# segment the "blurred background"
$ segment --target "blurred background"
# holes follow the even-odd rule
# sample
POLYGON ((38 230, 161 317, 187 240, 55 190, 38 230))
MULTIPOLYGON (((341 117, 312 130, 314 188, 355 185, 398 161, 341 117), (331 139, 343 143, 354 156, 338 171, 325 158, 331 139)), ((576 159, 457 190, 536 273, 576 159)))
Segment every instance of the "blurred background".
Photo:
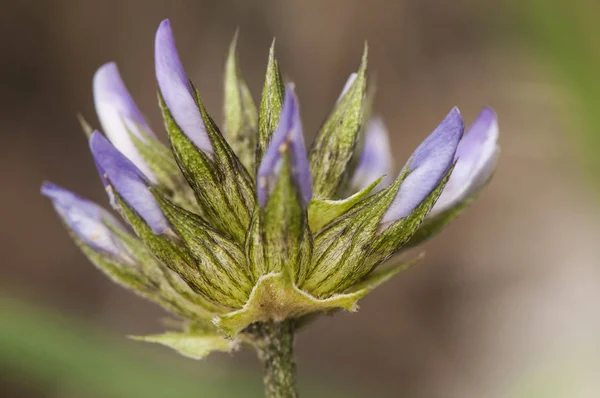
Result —
POLYGON ((154 32, 161 20, 170 17, 186 70, 199 89, 210 112, 220 121, 224 58, 236 27, 240 28, 240 62, 255 99, 259 99, 270 41, 277 36, 277 53, 284 76, 297 84, 306 132, 312 137, 335 101, 349 73, 357 69, 365 38, 369 43, 369 68, 378 85, 376 108, 389 125, 398 170, 415 147, 456 104, 470 123, 484 104, 493 106, 499 114, 502 154, 495 178, 472 208, 424 247, 428 255, 423 263, 392 280, 362 301, 360 312, 321 319, 297 338, 300 386, 304 397, 600 397, 600 216, 599 212, 600 152, 600 5, 594 0, 483 1, 479 0, 286 0, 157 1, 22 0, 2 3, 0 18, 0 191, 0 397, 261 397, 260 368, 252 352, 216 354, 201 362, 183 359, 168 350, 131 341, 124 336, 160 332, 163 311, 111 283, 86 260, 71 241, 48 202, 38 194, 41 181, 49 179, 106 205, 106 199, 75 115, 81 113, 96 127, 90 82, 97 66, 115 60, 129 89, 157 132, 162 125, 157 107, 153 60, 154 32))

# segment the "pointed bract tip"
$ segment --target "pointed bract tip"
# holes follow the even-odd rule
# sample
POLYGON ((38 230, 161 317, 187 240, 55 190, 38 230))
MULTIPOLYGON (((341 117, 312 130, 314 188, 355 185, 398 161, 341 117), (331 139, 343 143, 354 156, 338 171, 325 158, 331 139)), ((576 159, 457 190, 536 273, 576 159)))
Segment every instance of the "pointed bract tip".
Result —
POLYGON ((368 43, 365 39, 364 45, 363 52, 361 59, 361 64, 360 69, 361 71, 365 71, 367 67, 368 61, 368 43))

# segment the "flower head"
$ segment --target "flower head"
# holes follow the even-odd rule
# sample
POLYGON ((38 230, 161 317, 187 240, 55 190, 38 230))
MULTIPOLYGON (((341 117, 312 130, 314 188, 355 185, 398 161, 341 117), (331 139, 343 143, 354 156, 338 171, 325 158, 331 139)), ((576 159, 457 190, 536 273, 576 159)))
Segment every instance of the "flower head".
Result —
POLYGON ((145 339, 166 344, 197 358, 214 349, 229 350, 233 342, 249 342, 256 323, 309 318, 338 309, 355 310, 357 300, 407 266, 376 269, 392 255, 431 236, 470 202, 491 176, 497 152, 497 124, 495 114, 486 108, 463 137, 463 119, 455 107, 431 134, 418 146, 396 179, 391 178, 392 160, 386 129, 380 118, 365 119, 370 112, 367 98, 367 48, 357 72, 351 74, 310 149, 305 148, 299 103, 292 84, 284 84, 272 45, 260 105, 257 109, 236 65, 235 40, 231 47, 225 75, 225 137, 204 107, 195 88, 184 73, 168 19, 159 25, 155 41, 155 65, 160 104, 171 148, 160 144, 127 91, 113 62, 100 67, 94 78, 94 97, 100 122, 109 139, 95 130, 89 140, 91 152, 112 204, 135 233, 133 237, 102 208, 48 182, 41 187, 86 255, 112 278, 187 320, 180 335, 151 336, 145 339))

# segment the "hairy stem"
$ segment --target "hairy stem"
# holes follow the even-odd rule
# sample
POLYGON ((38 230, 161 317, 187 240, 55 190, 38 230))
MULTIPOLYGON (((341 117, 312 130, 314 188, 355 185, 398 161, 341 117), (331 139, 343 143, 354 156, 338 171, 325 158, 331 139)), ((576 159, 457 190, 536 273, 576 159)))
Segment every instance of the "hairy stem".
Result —
POLYGON ((256 346, 259 358, 264 366, 264 384, 267 398, 297 398, 295 374, 295 366, 293 350, 294 330, 294 322, 290 320, 280 322, 268 322, 255 325, 256 346))

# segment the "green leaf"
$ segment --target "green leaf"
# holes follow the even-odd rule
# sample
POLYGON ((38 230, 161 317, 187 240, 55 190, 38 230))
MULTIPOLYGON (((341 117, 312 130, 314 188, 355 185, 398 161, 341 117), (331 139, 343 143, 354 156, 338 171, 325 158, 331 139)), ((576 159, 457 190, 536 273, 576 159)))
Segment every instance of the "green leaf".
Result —
POLYGON ((175 350, 182 355, 190 358, 200 360, 215 351, 230 352, 237 346, 231 341, 226 339, 221 335, 217 334, 202 334, 180 333, 171 332, 157 335, 141 336, 130 336, 133 340, 160 344, 175 350))
POLYGON ((371 251, 372 242, 377 236, 381 218, 394 198, 404 177, 402 175, 396 182, 378 193, 364 199, 348 211, 333 221, 315 236, 313 258, 310 273, 301 288, 318 297, 326 297, 336 292, 341 292, 354 284, 368 274, 371 270, 364 267, 364 262, 371 251))
POLYGON ((256 167, 258 167, 271 139, 271 137, 278 123, 283 101, 285 89, 277 61, 275 55, 275 42, 274 40, 270 48, 264 85, 261 98, 258 125, 258 138, 255 163, 256 167))
POLYGON ((248 269, 244 253, 240 247, 204 222, 200 217, 172 203, 155 191, 155 196, 161 208, 182 239, 189 252, 196 261, 198 270, 203 281, 202 286, 206 290, 205 294, 211 296, 217 301, 232 307, 241 307, 247 300, 253 285, 253 281, 248 269))
POLYGON ((208 114, 200 101, 199 97, 195 97, 214 151, 212 155, 207 154, 198 149, 176 124, 163 100, 159 96, 163 114, 176 161, 195 194, 202 211, 203 216, 214 226, 227 235, 231 236, 238 244, 243 245, 255 205, 254 185, 247 171, 233 152, 208 114))
POLYGON ((318 199, 327 199, 335 197, 343 187, 351 173, 351 164, 363 122, 363 115, 365 107, 366 74, 367 62, 367 48, 365 44, 362 62, 356 78, 351 86, 341 99, 337 102, 331 114, 322 126, 310 151, 310 166, 313 179, 313 196, 318 199))
POLYGON ((236 47, 237 47, 238 32, 237 31, 230 46, 225 68, 224 93, 225 136, 229 144, 247 170, 254 171, 254 159, 255 155, 258 130, 258 112, 247 85, 241 75, 238 64, 236 47))
POLYGON ((346 212, 356 204, 369 195, 372 191, 379 183, 383 177, 381 177, 360 191, 345 199, 339 200, 312 199, 308 209, 308 216, 310 228, 313 233, 319 232, 322 228, 334 219, 346 212))

